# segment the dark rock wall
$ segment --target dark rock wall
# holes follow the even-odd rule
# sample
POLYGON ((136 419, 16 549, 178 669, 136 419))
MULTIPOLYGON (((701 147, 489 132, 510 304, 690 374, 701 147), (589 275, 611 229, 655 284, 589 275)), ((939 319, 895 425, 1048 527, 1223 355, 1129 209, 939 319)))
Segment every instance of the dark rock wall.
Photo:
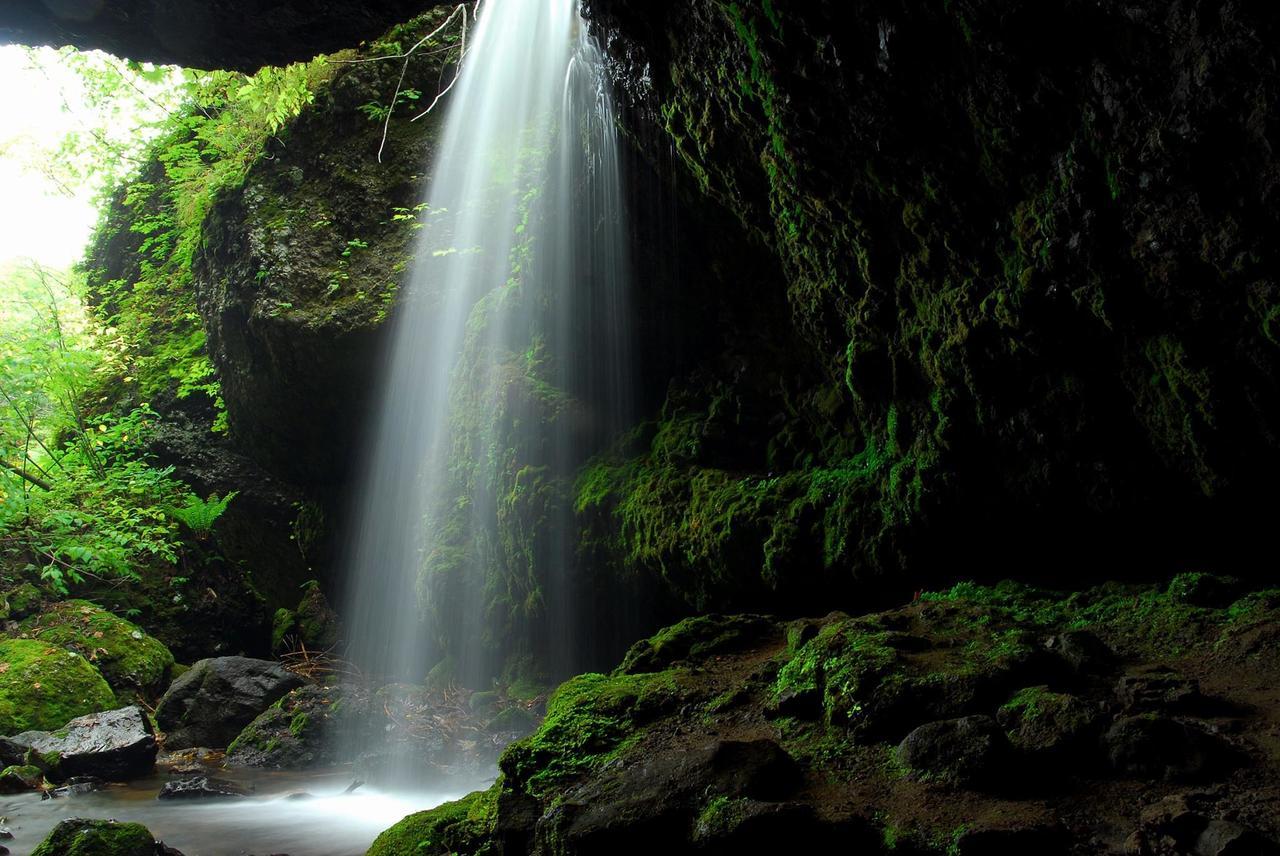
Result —
MULTIPOLYGON (((882 587, 908 592, 926 580, 1039 566, 1043 575, 1128 574, 1195 560, 1255 570, 1276 465, 1277 303, 1272 102, 1279 83, 1271 49, 1280 12, 1266 3, 745 2, 592 0, 588 11, 609 44, 634 127, 659 126, 700 192, 736 214, 747 233, 779 259, 784 276, 765 287, 786 297, 789 318, 769 317, 759 332, 765 347, 674 383, 651 440, 602 469, 579 503, 605 512, 595 519, 633 568, 657 573, 692 604, 811 608, 882 587), (771 351, 790 336, 799 347, 780 362, 771 351)), ((733 295, 744 303, 773 296, 746 286, 733 295)), ((734 330, 744 344, 758 331, 734 330)))

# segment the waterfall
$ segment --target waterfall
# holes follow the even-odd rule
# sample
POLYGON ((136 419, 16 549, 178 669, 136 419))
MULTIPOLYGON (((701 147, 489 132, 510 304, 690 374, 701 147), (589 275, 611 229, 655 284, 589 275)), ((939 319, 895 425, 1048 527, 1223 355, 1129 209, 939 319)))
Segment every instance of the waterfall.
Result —
POLYGON ((572 0, 486 0, 447 110, 427 181, 414 269, 397 302, 376 424, 371 431, 346 562, 345 624, 348 659, 371 681, 421 683, 432 666, 472 686, 494 675, 514 637, 553 675, 576 667, 575 649, 586 642, 576 607, 571 489, 574 467, 628 423, 631 393, 628 295, 629 267, 613 113, 599 55, 572 0))

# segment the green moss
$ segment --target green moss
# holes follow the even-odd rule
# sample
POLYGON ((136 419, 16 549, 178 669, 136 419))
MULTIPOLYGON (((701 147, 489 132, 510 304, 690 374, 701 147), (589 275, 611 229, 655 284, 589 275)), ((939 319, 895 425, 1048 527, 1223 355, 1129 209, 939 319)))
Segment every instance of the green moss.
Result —
POLYGON ((789 695, 816 693, 821 695, 824 715, 827 722, 857 723, 863 710, 863 705, 884 678, 892 673, 898 662, 898 653, 883 643, 887 635, 852 620, 834 622, 823 627, 816 637, 801 647, 780 671, 774 685, 775 697, 782 698, 789 695))
POLYGON ((150 694, 163 690, 174 662, 173 656, 166 646, 133 624, 87 601, 73 600, 56 604, 45 612, 24 622, 21 626, 22 631, 43 642, 74 650, 96 665, 112 688, 118 693, 139 692, 150 694))
POLYGON ((433 809, 411 815, 379 835, 369 850, 367 856, 475 856, 493 853, 495 848, 490 838, 495 826, 498 794, 502 784, 500 780, 487 791, 476 792, 456 801, 445 803, 433 809))
POLYGON ((123 823, 107 820, 70 819, 62 821, 33 852, 32 856, 152 856, 156 851, 155 838, 146 827, 137 823, 123 823))
POLYGON ((548 700, 546 717, 540 727, 530 736, 511 745, 500 758, 500 768, 511 786, 520 787, 534 796, 548 795, 565 783, 606 764, 624 752, 639 736, 644 725, 659 716, 670 711, 690 695, 683 674, 677 670, 652 674, 608 676, 594 673, 577 676, 562 684, 548 700))
POLYGON ((272 651, 281 651, 286 636, 293 629, 295 622, 295 617, 292 611, 286 608, 278 608, 273 615, 271 637, 272 651))
POLYGON ((31 765, 16 765, 4 768, 0 773, 0 793, 15 793, 40 787, 44 781, 43 771, 39 767, 31 765))
POLYGON ((289 731, 295 738, 300 736, 307 726, 309 721, 309 715, 304 711, 298 711, 291 720, 289 726, 289 731))
POLYGON ((619 669, 622 673, 654 672, 666 669, 679 660, 704 658, 714 653, 726 651, 758 637, 772 627, 771 622, 754 616, 729 616, 712 615, 687 618, 660 631, 650 638, 637 643, 628 651, 619 669))
POLYGON ((112 708, 116 701, 111 689, 99 673, 80 655, 40 641, 24 639, 0 639, 0 664, 5 667, 0 673, 0 734, 12 734, 28 730, 52 730, 79 716, 112 708))
POLYGON ((745 815, 744 808, 749 802, 746 798, 719 796, 710 800, 699 813, 695 822, 693 837, 694 841, 724 838, 731 834, 742 821, 745 815))

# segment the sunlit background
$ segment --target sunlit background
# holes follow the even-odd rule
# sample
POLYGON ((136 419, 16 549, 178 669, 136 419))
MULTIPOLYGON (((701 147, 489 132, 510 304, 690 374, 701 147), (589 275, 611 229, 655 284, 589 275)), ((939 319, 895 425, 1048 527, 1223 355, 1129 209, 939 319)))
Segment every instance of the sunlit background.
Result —
POLYGON ((118 150, 141 148, 152 134, 158 120, 177 104, 172 83, 147 82, 130 71, 121 60, 102 54, 0 45, 0 214, 0 268, 17 259, 29 259, 60 269, 80 260, 98 215, 94 197, 112 180, 101 153, 106 145, 118 150), (130 83, 117 89, 128 97, 105 97, 93 91, 93 75, 85 77, 84 69, 128 76, 130 83))

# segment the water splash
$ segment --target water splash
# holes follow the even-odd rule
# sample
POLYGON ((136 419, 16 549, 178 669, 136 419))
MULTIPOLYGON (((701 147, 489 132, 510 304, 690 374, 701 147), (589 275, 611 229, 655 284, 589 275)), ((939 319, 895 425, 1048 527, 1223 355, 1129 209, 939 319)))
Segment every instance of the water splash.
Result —
POLYGON ((396 308, 389 361, 347 565, 347 656, 371 678, 420 683, 432 665, 472 686, 492 676, 504 658, 520 652, 556 675, 575 669, 588 636, 578 618, 570 492, 574 469, 627 423, 630 414, 629 269, 614 118, 600 58, 577 11, 576 0, 487 0, 459 81, 449 102, 426 193, 426 217, 413 274, 396 308))

